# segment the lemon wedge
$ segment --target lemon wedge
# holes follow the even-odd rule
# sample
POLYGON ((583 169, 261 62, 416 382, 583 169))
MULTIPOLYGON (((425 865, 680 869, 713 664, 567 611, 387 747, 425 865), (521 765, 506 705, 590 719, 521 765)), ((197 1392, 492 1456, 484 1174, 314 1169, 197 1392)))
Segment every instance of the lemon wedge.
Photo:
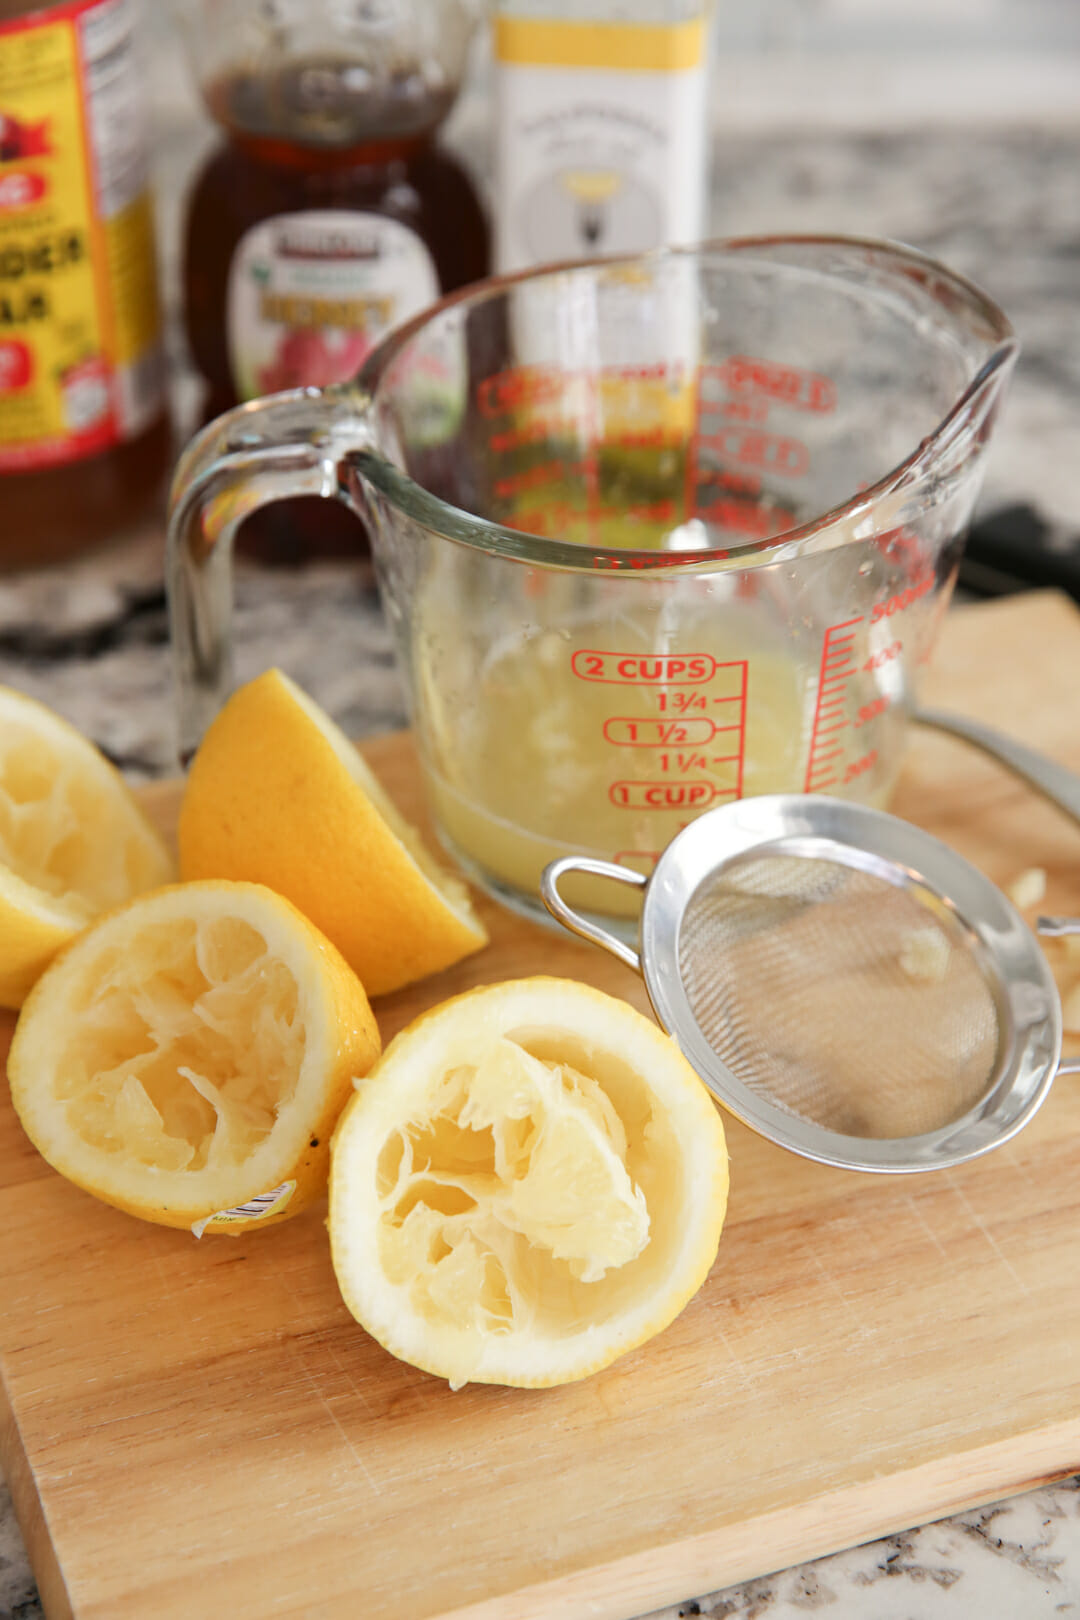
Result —
POLYGON ((440 867, 428 854, 414 829, 402 818, 354 746, 321 709, 281 672, 273 669, 238 690, 211 724, 192 763, 178 825, 182 877, 260 881, 290 899, 340 950, 372 995, 383 994, 446 968, 487 943, 487 934, 474 912, 465 885, 440 867))

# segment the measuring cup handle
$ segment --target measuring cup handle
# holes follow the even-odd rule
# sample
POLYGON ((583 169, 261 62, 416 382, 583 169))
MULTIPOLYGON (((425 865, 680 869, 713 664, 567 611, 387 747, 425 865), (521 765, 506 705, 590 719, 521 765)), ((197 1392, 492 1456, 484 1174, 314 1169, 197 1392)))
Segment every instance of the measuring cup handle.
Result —
POLYGON ((541 894, 545 905, 551 914, 570 931, 591 942, 599 945, 637 972, 642 972, 639 954, 618 938, 573 910, 562 897, 558 888, 559 880, 568 873, 582 873, 611 879, 632 887, 645 888, 648 878, 632 869, 585 857, 565 857, 548 864, 541 875, 541 894))
POLYGON ((234 536, 242 521, 260 507, 290 496, 314 495, 341 500, 356 510, 343 465, 346 452, 371 445, 366 396, 350 384, 328 389, 301 388, 251 401, 215 419, 193 439, 178 462, 171 493, 166 569, 182 760, 185 764, 231 689, 231 567, 234 536))

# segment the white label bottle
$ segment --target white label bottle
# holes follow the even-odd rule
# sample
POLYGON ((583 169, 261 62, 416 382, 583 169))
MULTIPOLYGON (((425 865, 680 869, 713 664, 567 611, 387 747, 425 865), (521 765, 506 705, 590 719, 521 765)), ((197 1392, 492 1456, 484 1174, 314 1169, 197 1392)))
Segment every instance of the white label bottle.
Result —
POLYGON ((700 241, 705 219, 707 26, 704 0, 498 0, 495 19, 496 104, 496 268, 502 273, 544 262, 647 251, 662 244, 700 241))

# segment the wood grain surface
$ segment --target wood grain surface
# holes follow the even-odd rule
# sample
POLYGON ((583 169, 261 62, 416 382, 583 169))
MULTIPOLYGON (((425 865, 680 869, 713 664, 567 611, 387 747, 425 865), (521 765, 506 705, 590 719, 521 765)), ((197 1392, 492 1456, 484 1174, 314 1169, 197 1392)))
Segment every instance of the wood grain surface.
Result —
MULTIPOLYGON (((261 1235, 202 1240, 128 1219, 64 1183, 38 1158, 0 1097, 0 1449, 50 1620, 267 1620, 272 1617, 535 1620, 553 1615, 616 1620, 1080 1469, 1080 1082, 1063 1078, 1036 1119, 1013 1143, 962 1169, 918 1178, 859 1177, 796 1160, 731 1123, 732 1203, 717 1262, 703 1290, 666 1333, 586 1382, 540 1393, 446 1385, 388 1357, 349 1317, 334 1286, 321 1207, 261 1235)), ((1034 595, 950 614, 926 698, 986 720, 1080 769, 1075 690, 1080 664, 1080 616, 1060 597, 1034 595)), ((1047 910, 1080 912, 1080 830, 992 764, 957 742, 916 734, 893 808, 940 835, 1004 884, 1033 864, 1048 871, 1047 910)), ((456 970, 375 1004, 385 1039, 420 1009, 467 985, 541 971, 583 978, 643 1005, 641 984, 614 961, 485 905, 492 945, 456 970)), ((419 818, 419 789, 409 740, 396 735, 364 749, 406 814, 419 818)), ((147 794, 163 826, 175 818, 176 786, 147 794)), ((0 1013, 0 1056, 12 1027, 0 1013)))

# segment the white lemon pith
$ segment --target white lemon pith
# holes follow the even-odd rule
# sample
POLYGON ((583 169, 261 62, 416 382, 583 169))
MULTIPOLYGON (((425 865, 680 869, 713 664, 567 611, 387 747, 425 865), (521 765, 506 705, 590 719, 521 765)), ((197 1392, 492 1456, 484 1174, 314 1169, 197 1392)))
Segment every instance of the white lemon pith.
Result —
POLYGON ((42 704, 0 686, 0 1006, 17 1008, 55 953, 94 918, 138 893, 170 881, 174 871, 167 850, 120 776, 91 742, 42 704))
POLYGON ((397 811, 353 745, 321 709, 282 673, 271 669, 235 692, 208 730, 191 765, 179 821, 180 868, 184 878, 226 878, 263 883, 290 899, 340 950, 372 995, 386 993, 452 965, 487 942, 487 934, 474 912, 464 883, 434 862, 414 830, 397 811))
POLYGON ((540 1387, 585 1377, 665 1328, 699 1288, 715 1257, 726 1206, 727 1164, 722 1124, 711 1099, 672 1041, 632 1007, 577 982, 540 978, 475 989, 425 1014, 394 1040, 342 1115, 332 1146, 329 1222, 333 1263, 345 1302, 361 1324, 392 1353, 457 1385, 472 1381, 540 1387))
MULTIPOLYGON (((366 1072, 379 1050, 378 1035, 361 985, 339 955, 287 901, 253 884, 210 883, 175 886, 141 898, 89 928, 49 968, 23 1007, 7 1063, 13 1102, 30 1138, 53 1167, 89 1192, 136 1215, 168 1225, 190 1226, 295 1181, 275 1220, 296 1213, 325 1187, 329 1135, 356 1077, 366 1072)), ((228 1229, 237 1234, 253 1222, 235 1221, 228 1229)))

